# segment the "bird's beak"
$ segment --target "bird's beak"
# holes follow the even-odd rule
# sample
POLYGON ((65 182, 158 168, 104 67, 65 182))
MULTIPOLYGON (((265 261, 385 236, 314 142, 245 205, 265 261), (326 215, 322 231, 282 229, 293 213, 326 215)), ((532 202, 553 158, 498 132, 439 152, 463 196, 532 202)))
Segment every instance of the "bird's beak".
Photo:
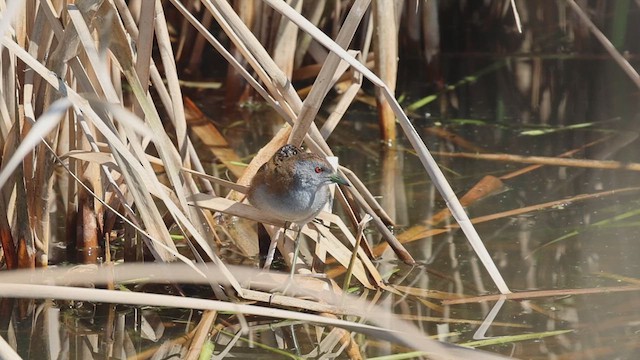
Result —
POLYGON ((349 186, 351 186, 350 185, 346 179, 340 175, 336 174, 334 174, 329 177, 329 178, 331 182, 342 185, 349 186))

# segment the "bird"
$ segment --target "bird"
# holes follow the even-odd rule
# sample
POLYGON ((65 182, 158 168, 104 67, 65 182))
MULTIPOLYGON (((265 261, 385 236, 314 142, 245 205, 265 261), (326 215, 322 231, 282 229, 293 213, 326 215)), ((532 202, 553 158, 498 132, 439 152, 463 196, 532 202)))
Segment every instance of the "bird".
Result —
POLYGON ((330 192, 329 185, 334 184, 349 185, 346 179, 337 173, 326 159, 314 153, 306 152, 294 145, 288 143, 276 151, 272 158, 261 166, 251 181, 247 195, 248 201, 255 207, 285 221, 285 232, 289 222, 297 225, 298 231, 294 241, 295 245, 294 254, 289 277, 290 283, 293 279, 300 245, 299 237, 302 227, 314 219, 321 211, 330 198, 330 192))

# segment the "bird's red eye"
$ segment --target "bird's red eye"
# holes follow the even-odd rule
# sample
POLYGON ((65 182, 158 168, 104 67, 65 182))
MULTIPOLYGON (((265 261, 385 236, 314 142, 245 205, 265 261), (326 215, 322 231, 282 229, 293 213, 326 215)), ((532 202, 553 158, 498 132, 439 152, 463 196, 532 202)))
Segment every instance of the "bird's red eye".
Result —
POLYGON ((314 169, 316 173, 322 173, 323 171, 324 170, 320 167, 315 167, 315 169, 314 169))

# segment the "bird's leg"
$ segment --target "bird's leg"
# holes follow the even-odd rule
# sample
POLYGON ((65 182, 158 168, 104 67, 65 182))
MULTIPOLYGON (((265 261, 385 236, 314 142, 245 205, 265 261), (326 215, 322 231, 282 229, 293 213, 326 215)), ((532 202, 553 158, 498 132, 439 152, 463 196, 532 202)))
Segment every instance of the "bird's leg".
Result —
POLYGON ((298 231, 296 237, 294 241, 295 246, 294 249, 294 253, 291 266, 290 275, 290 281, 292 281, 295 274, 296 265, 301 242, 299 238, 300 238, 300 235, 302 228, 300 225, 296 225, 298 226, 298 231))
MULTIPOLYGON (((277 243, 279 239, 278 233, 273 239, 272 237, 263 267, 264 270, 268 270, 270 267, 272 263, 275 256, 275 254, 277 243)), ((285 222, 284 226, 282 229, 282 240, 284 241, 288 227, 289 222, 285 222)))
POLYGON ((298 231, 294 241, 295 246, 292 260, 291 264, 291 268, 289 278, 281 294, 285 294, 293 282, 295 273, 297 260, 301 242, 300 239, 300 234, 302 229, 302 225, 296 224, 298 228, 298 231))

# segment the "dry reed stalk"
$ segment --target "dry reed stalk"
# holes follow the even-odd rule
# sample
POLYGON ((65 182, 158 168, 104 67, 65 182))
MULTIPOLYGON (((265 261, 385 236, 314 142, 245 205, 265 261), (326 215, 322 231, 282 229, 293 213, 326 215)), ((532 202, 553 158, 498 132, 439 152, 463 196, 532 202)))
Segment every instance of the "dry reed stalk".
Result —
MULTIPOLYGON (((95 152, 83 150, 73 150, 61 156, 61 159, 76 159, 101 165, 114 166, 115 164, 115 160, 111 153, 107 152, 95 152)), ((241 193, 247 193, 248 188, 239 184, 215 177, 187 168, 182 168, 181 171, 189 173, 200 178, 241 193)), ((152 165, 163 166, 162 160, 156 157, 147 154, 147 158, 152 165)))
MULTIPOLYGON (((167 81, 172 107, 169 109, 173 115, 171 119, 176 132, 176 138, 182 166, 189 167, 191 162, 188 151, 188 145, 190 142, 187 135, 185 113, 182 93, 178 79, 177 68, 174 60, 172 47, 163 8, 160 0, 156 0, 155 17, 156 39, 162 61, 163 67, 167 81)), ((185 180, 187 182, 186 187, 192 184, 188 176, 185 180)), ((184 205, 182 209, 186 210, 184 205)))
POLYGON ((584 168, 618 170, 635 171, 640 171, 640 163, 633 163, 609 160, 575 159, 571 159, 556 157, 534 156, 526 156, 507 154, 490 154, 462 153, 434 152, 435 155, 446 157, 461 158, 467 158, 481 160, 507 162, 553 166, 560 166, 584 168))
POLYGON ((93 197, 87 192, 82 189, 77 196, 78 207, 77 211, 76 230, 75 234, 76 238, 77 261, 82 264, 98 264, 98 257, 102 257, 101 250, 99 243, 99 231, 93 197))
MULTIPOLYGON (((182 167, 192 168, 192 160, 199 165, 197 168, 202 169, 198 156, 187 134, 187 126, 182 94, 180 86, 166 21, 160 0, 156 2, 155 22, 156 32, 156 38, 168 84, 169 91, 172 101, 172 115, 171 120, 176 132, 176 139, 182 165, 175 170, 179 172, 182 167)), ((182 206, 182 210, 188 217, 198 233, 203 235, 208 232, 205 228, 212 229, 216 226, 213 218, 192 207, 186 206, 186 199, 182 199, 180 189, 176 189, 176 194, 180 200, 182 206), (202 225, 206 222, 206 227, 202 225)), ((189 174, 183 174, 184 185, 185 191, 182 196, 189 195, 200 191, 189 174)), ((200 245, 206 244, 210 246, 208 241, 203 237, 197 240, 200 245)), ((210 249, 207 253, 214 254, 210 249)), ((218 259, 212 259, 215 263, 218 259)))
POLYGON ((198 31, 227 61, 264 99, 285 119, 289 116, 282 107, 278 105, 275 99, 266 91, 262 85, 253 78, 239 61, 219 42, 217 40, 209 31, 209 30, 194 17, 179 0, 170 0, 171 2, 176 8, 198 31))
MULTIPOLYGON (((182 184, 177 172, 182 167, 177 164, 177 153, 164 133, 155 108, 149 106, 147 99, 141 96, 140 85, 135 75, 126 69, 132 70, 131 63, 128 56, 128 52, 120 48, 121 62, 125 59, 127 64, 123 65, 125 75, 133 87, 138 100, 141 104, 151 128, 155 128, 160 138, 160 145, 156 144, 156 148, 159 152, 165 164, 165 169, 169 175, 170 180, 181 208, 176 207, 172 200, 167 197, 164 192, 160 192, 163 202, 179 224, 181 224, 198 243, 212 261, 223 266, 221 262, 211 249, 203 236, 204 232, 201 227, 201 223, 199 220, 192 223, 188 220, 189 213, 194 210, 188 207, 186 203, 185 192, 190 192, 189 187, 191 183, 189 177, 185 178, 186 183, 182 184)), ((171 79, 171 74, 175 72, 175 65, 165 64, 167 71, 167 76, 171 79)), ((184 128, 184 121, 177 121, 174 124, 179 131, 184 128)), ((156 3, 156 16, 162 17, 161 8, 156 3)), ((231 275, 229 274, 232 285, 239 291, 241 289, 234 282, 231 275)), ((166 33, 166 28, 160 28, 155 34, 166 33)), ((181 141, 179 137, 180 145, 185 146, 189 142, 181 141)), ((147 161, 143 155, 138 158, 144 163, 147 161)), ((181 96, 178 103, 173 106, 181 106, 181 96)), ((138 148, 137 153, 142 154, 138 148)), ((185 132, 181 131, 178 136, 185 132)), ((195 214, 191 213, 192 219, 195 214)), ((195 219, 199 218, 196 213, 195 219)), ((167 43, 164 42, 165 48, 167 43)))
MULTIPOLYGON (((393 0, 374 0, 373 5, 374 23, 376 27, 374 38, 375 63, 376 71, 382 82, 384 82, 392 95, 395 90, 397 75, 397 60, 398 54, 396 14, 395 3, 393 0)), ((379 120, 382 140, 389 142, 394 142, 397 136, 396 127, 396 117, 386 98, 378 87, 376 91, 376 97, 378 108, 379 120)))
MULTIPOLYGON (((196 37, 192 52, 189 57, 188 68, 191 74, 196 74, 200 72, 199 70, 201 63, 204 58, 203 53, 206 43, 206 39, 202 36, 195 35, 196 37)), ((211 27, 213 20, 212 15, 207 11, 203 16, 201 23, 207 28, 211 27)))
POLYGON ((1 354, 8 360, 21 360, 23 359, 16 351, 4 338, 0 337, 0 354, 1 354))
MULTIPOLYGON (((339 342, 345 350, 347 356, 352 360, 360 360, 364 359, 363 355, 361 354, 359 345, 352 336, 356 335, 339 327, 334 327, 323 339, 320 343, 310 354, 322 354, 329 353, 339 342)), ((322 316, 333 318, 338 318, 333 314, 323 313, 322 316)))
MULTIPOLYGON (((105 164, 100 167, 103 174, 134 222, 140 216, 150 232, 148 247, 162 259, 169 260, 175 256, 188 261, 176 252, 163 219, 149 190, 157 196, 188 234, 194 237, 201 247, 215 262, 224 267, 206 242, 198 215, 200 210, 187 206, 184 195, 197 189, 188 176, 178 175, 184 164, 188 167, 195 153, 189 151, 190 142, 186 136, 186 128, 175 67, 171 68, 173 57, 168 42, 167 31, 159 3, 155 4, 156 15, 163 23, 143 25, 141 45, 150 42, 149 37, 155 30, 164 58, 164 66, 169 83, 168 96, 164 96, 175 127, 180 148, 176 149, 166 135, 154 105, 150 104, 146 88, 140 80, 150 78, 146 73, 138 74, 132 60, 132 52, 117 10, 108 2, 100 3, 83 1, 62 9, 62 16, 70 20, 62 25, 55 10, 49 2, 41 2, 36 23, 46 20, 53 30, 43 41, 47 44, 53 37, 58 46, 50 57, 48 65, 59 71, 56 77, 35 58, 10 39, 3 37, 2 41, 11 55, 20 58, 35 76, 35 81, 27 79, 26 85, 46 80, 54 91, 65 94, 79 113, 77 118, 80 137, 72 130, 76 125, 68 126, 70 146, 65 151, 81 150, 83 141, 94 151, 100 151, 94 132, 99 132, 108 143, 120 174, 113 173, 105 164), (156 129, 152 137, 139 131, 139 121, 124 113, 119 105, 106 106, 99 101, 88 102, 71 87, 76 86, 114 104, 122 103, 122 92, 119 72, 113 72, 104 56, 107 48, 120 65, 150 126, 156 129), (159 182, 143 148, 151 139, 162 158, 173 187, 167 188, 159 182), (126 125, 117 128, 107 114, 111 114, 126 125), (137 215, 129 206, 132 199, 137 205, 137 215), (127 185, 125 194, 119 187, 123 179, 127 185), (115 79, 108 77, 115 73, 115 79), (130 149, 122 142, 127 142, 130 149)), ((37 163, 24 162, 38 173, 42 180, 34 181, 30 188, 45 181, 53 182, 52 165, 40 164, 53 154, 56 134, 56 129, 45 142, 37 163)), ((72 165, 70 174, 76 182, 79 176, 83 176, 92 182, 87 191, 103 205, 103 184, 94 181, 101 177, 90 167, 72 165)), ((83 226, 83 231, 91 232, 92 249, 96 243, 95 230, 102 219, 92 205, 94 199, 81 195, 79 205, 83 223, 96 223, 96 227, 83 226)), ((46 248, 46 242, 41 241, 40 237, 30 240, 25 225, 19 225, 26 229, 18 230, 22 266, 32 266, 35 245, 46 248)), ((33 103, 42 104, 41 96, 52 97, 40 91, 34 92, 32 86, 25 86, 28 105, 33 103)), ((43 208, 48 201, 33 202, 32 192, 18 184, 17 191, 20 199, 31 199, 34 208, 43 208)), ((19 224, 28 224, 25 207, 17 203, 14 213, 19 224)), ((138 56, 138 64, 152 64, 149 52, 142 51, 138 56)), ((73 213, 77 200, 75 193, 69 190, 69 216, 73 213)), ((40 109, 27 106, 25 114, 32 122, 40 109)), ((153 10, 148 4, 142 10, 144 14, 153 10)), ((158 70, 151 66, 152 81, 158 70)), ((228 272, 230 283, 240 289, 228 272)), ((17 175, 22 179, 24 172, 19 167, 17 175)), ((31 37, 32 41, 38 40, 37 34, 31 37)), ((9 64, 3 61, 3 70, 9 64)), ((48 194, 45 185, 43 194, 48 194)))
MULTIPOLYGON (((138 75, 142 89, 148 89, 150 76, 149 72, 151 63, 153 43, 155 28, 152 20, 155 18, 155 1, 145 1, 141 3, 139 20, 140 26, 140 31, 137 36, 136 43, 137 54, 135 66, 135 70, 138 75)), ((144 119, 144 114, 142 109, 137 102, 134 106, 134 113, 139 117, 144 119)))
MULTIPOLYGON (((278 106, 282 108, 287 115, 284 119, 291 124, 299 113, 303 102, 292 87, 288 78, 278 67, 271 58, 265 49, 228 4, 223 1, 215 1, 215 5, 209 0, 203 0, 203 2, 238 48, 243 50, 243 54, 270 92, 278 102, 278 106)), ((307 143, 312 150, 321 153, 330 154, 330 149, 324 142, 316 126, 311 126, 310 138, 307 143)), ((266 158, 259 157, 252 162, 265 162, 273 153, 269 153, 266 158)), ((246 172, 243 178, 251 178, 254 173, 246 172)))
MULTIPOLYGON (((33 176, 29 176, 25 179, 27 199, 31 223, 30 225, 34 232, 36 251, 39 255, 35 259, 39 267, 46 266, 49 242, 52 232, 50 220, 51 208, 53 203, 51 197, 53 190, 53 179, 54 165, 51 156, 45 147, 39 145, 34 152, 34 162, 29 157, 24 164, 33 171, 33 176)), ((37 114, 58 97, 51 93, 49 88, 44 89, 35 87, 33 73, 24 75, 23 109, 25 118, 28 122, 24 124, 23 132, 29 129, 36 118, 37 114), (34 98, 40 98, 39 102, 34 102, 34 98)), ((27 31, 31 31, 29 35, 29 45, 25 46, 33 56, 40 56, 44 59, 44 54, 38 54, 38 46, 46 47, 51 40, 51 33, 45 31, 45 18, 41 13, 36 14, 33 7, 27 5, 24 10, 24 21, 29 24, 27 31)), ((45 141, 54 143, 58 131, 54 129, 54 131, 45 135, 45 141)))
MULTIPOLYGON (((179 37, 176 42, 177 44, 175 54, 175 59, 177 63, 185 63, 185 58, 189 53, 191 49, 191 45, 193 44, 193 38, 194 32, 189 25, 189 21, 183 18, 178 20, 180 26, 179 30, 176 29, 179 37)), ((191 1, 187 4, 189 7, 189 12, 196 14, 201 11, 201 4, 197 1, 191 1)), ((177 28, 177 24, 173 24, 177 28)))
MULTIPOLYGON (((134 164, 124 159, 119 151, 115 151, 114 155, 121 169, 129 168, 130 170, 123 173, 127 182, 130 186, 129 189, 137 204, 145 204, 139 212, 144 222, 152 233, 157 232, 154 238, 165 239, 170 239, 168 232, 154 203, 147 191, 140 186, 144 181, 140 174, 147 171, 142 168, 135 169, 129 166, 134 164), (136 183, 140 185, 138 186, 131 186, 136 183)), ((97 75, 95 80, 101 91, 110 102, 118 103, 119 99, 112 84, 108 78, 104 77, 103 63, 98 56, 98 51, 94 44, 93 39, 89 36, 91 32, 84 21, 83 17, 78 8, 72 6, 68 8, 68 13, 71 20, 78 32, 79 38, 87 55, 88 64, 93 69, 93 73, 97 75)), ((170 255, 162 250, 156 249, 158 256, 162 259, 167 260, 172 259, 170 255)), ((171 241, 165 241, 165 245, 169 246, 173 251, 176 251, 175 247, 171 241)), ((103 9, 103 16, 109 17, 109 9, 103 9)), ((140 148, 136 149, 134 141, 134 150, 139 154, 141 153, 140 148)), ((128 133, 128 137, 135 138, 132 133, 128 133)), ((113 31, 114 35, 119 31, 113 31)), ((109 142, 110 146, 115 143, 109 142)), ((101 133, 106 136, 106 132, 101 133)), ((134 155, 134 159, 139 156, 134 155)), ((122 64, 122 55, 120 62, 122 64)), ((126 128, 123 129, 128 132, 126 128)))
POLYGON ((196 327, 193 331, 194 332, 193 337, 190 342, 187 353, 184 359, 187 360, 195 360, 199 359, 201 353, 206 342, 210 336, 213 326, 218 314, 216 311, 205 311, 202 316, 196 327))
MULTIPOLYGON (((172 95, 169 92, 152 58, 149 59, 151 77, 152 83, 156 91, 172 122, 181 121, 182 117, 181 113, 178 112, 178 120, 176 120, 176 113, 173 109, 172 95)), ((115 0, 115 4, 121 17, 127 31, 135 38, 139 36, 139 31, 129 10, 124 0, 115 0)), ((192 165, 197 171, 204 172, 202 165, 189 138, 186 136, 186 144, 192 165)), ((205 190, 212 191, 212 188, 207 184, 205 184, 205 190)), ((175 85, 173 88, 175 94, 175 85)))
MULTIPOLYGON (((275 43, 273 47, 272 56, 274 62, 289 79, 291 79, 294 67, 295 56, 298 40, 298 28, 292 23, 283 18, 280 22, 275 37, 275 43)), ((300 13, 302 9, 303 0, 295 0, 290 1, 291 5, 296 11, 300 13)))
POLYGON ((0 191, 0 243, 2 246, 2 257, 8 269, 11 270, 18 268, 18 260, 10 225, 7 218, 7 211, 3 192, 0 191))
POLYGON ((355 72, 351 72, 352 79, 348 82, 350 83, 347 89, 343 92, 331 113, 319 131, 325 140, 328 138, 335 129, 339 122, 345 114, 348 108, 354 100, 361 89, 362 83, 362 74, 355 72))
MULTIPOLYGON (((326 5, 326 0, 317 0, 312 2, 306 1, 304 2, 302 12, 309 21, 316 26, 319 26, 320 21, 322 20, 326 5)), ((293 69, 294 71, 300 68, 304 59, 308 52, 309 46, 313 40, 308 34, 302 32, 299 36, 299 40, 295 50, 294 65, 293 69)))
POLYGON ((212 2, 211 0, 203 0, 203 3, 233 42, 236 47, 241 50, 243 56, 265 85, 270 92, 289 116, 289 119, 296 118, 294 114, 298 113, 302 103, 292 87, 291 87, 288 79, 284 73, 280 70, 266 50, 241 20, 231 7, 226 1, 216 0, 212 2))
MULTIPOLYGON (((239 71, 238 66, 232 66, 227 68, 227 74, 225 80, 226 91, 225 92, 225 103, 229 106, 233 106, 238 102, 243 102, 247 100, 251 88, 242 71, 239 71)), ((260 21, 269 15, 257 16, 260 14, 261 4, 256 1, 250 1, 234 1, 233 5, 238 15, 243 22, 257 34, 264 35, 265 32, 260 28, 260 21)), ((243 57, 241 49, 231 43, 229 51, 235 60, 244 71, 248 63, 243 57)), ((211 12, 206 12, 207 16, 213 21, 213 17, 211 12)))
MULTIPOLYGON (((340 58, 334 53, 330 53, 323 65, 319 73, 309 94, 303 103, 296 122, 294 123, 292 133, 289 139, 289 143, 300 145, 311 127, 316 117, 322 103, 330 88, 335 82, 334 78, 341 62, 340 58)), ((351 41, 371 0, 358 0, 354 4, 348 14, 344 24, 339 33, 336 39, 336 43, 341 47, 346 49, 351 41)))

